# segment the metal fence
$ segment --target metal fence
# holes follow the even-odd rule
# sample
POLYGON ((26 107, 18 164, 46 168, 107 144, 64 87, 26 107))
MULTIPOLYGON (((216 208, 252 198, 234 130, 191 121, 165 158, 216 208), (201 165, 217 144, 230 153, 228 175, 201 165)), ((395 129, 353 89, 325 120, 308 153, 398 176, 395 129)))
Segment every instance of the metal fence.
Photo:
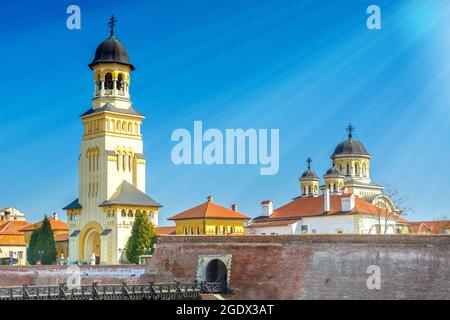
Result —
POLYGON ((83 285, 76 287, 69 287, 65 284, 44 286, 24 285, 21 287, 0 287, 0 300, 195 300, 200 299, 200 293, 212 293, 227 292, 227 288, 226 283, 211 283, 201 282, 185 283, 173 282, 171 283, 154 283, 131 285, 125 283, 119 284, 101 284, 93 283, 90 285, 83 285))

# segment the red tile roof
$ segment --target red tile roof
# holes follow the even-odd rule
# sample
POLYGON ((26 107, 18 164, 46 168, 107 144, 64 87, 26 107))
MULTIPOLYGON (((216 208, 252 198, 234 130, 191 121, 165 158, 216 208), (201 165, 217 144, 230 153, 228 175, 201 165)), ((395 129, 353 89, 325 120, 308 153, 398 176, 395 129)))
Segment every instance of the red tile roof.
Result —
POLYGON ((156 227, 155 230, 157 235, 175 235, 176 233, 176 227, 174 226, 163 226, 159 227, 156 227))
POLYGON ((25 221, 15 220, 8 220, 4 221, 0 221, 0 235, 23 235, 23 234, 20 229, 30 226, 31 224, 25 221))
POLYGON ((0 221, 0 245, 24 245, 26 244, 24 235, 20 230, 25 227, 31 224, 25 221, 10 220, 5 221, 0 221))
MULTIPOLYGON (((68 230, 68 228, 67 224, 60 220, 56 220, 53 218, 48 218, 49 222, 50 220, 51 229, 54 230, 68 230)), ((34 230, 39 228, 42 224, 42 221, 39 221, 20 230, 23 231, 34 231, 34 230)))
POLYGON ((185 219, 206 218, 234 219, 239 219, 243 220, 250 219, 250 217, 238 212, 216 204, 212 202, 206 202, 197 206, 182 212, 169 218, 169 220, 181 220, 185 219))
POLYGON ((290 202, 276 209, 270 217, 271 218, 279 218, 279 219, 307 217, 324 215, 343 214, 341 213, 350 214, 364 214, 375 215, 386 214, 386 212, 382 209, 373 205, 367 201, 361 198, 355 197, 355 206, 351 212, 342 212, 342 208, 341 199, 351 196, 350 194, 345 194, 343 195, 330 195, 330 211, 325 213, 324 210, 324 201, 323 196, 313 197, 307 197, 297 198, 290 202))

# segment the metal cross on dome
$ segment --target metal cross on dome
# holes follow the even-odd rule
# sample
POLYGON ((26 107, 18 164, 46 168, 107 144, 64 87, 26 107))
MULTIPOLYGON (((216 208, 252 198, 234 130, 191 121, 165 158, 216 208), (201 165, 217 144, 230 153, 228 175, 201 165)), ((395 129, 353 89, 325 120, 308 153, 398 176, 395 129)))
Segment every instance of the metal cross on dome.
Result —
POLYGON ((309 157, 306 161, 308 165, 308 170, 312 169, 311 168, 312 159, 310 158, 309 157))
POLYGON ((348 136, 350 138, 352 138, 353 132, 355 129, 354 125, 353 127, 351 123, 350 122, 347 128, 348 136))
POLYGON ((110 19, 109 20, 108 25, 110 28, 110 35, 113 36, 114 34, 114 28, 116 24, 117 20, 114 16, 115 15, 111 15, 110 19))

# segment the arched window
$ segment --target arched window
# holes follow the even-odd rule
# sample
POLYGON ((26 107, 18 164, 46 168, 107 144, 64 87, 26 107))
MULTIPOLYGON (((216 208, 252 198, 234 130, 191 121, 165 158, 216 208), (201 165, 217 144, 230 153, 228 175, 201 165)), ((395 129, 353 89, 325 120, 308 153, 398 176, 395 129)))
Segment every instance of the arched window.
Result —
POLYGON ((125 153, 124 155, 123 153, 122 158, 123 171, 126 171, 127 166, 127 162, 126 164, 127 158, 125 153))
POLYGON ((192 227, 190 227, 190 235, 194 235, 194 228, 192 227))
POLYGON ((308 194, 311 194, 312 192, 310 185, 308 188, 308 194))
POLYGON ((355 171, 355 175, 359 175, 359 164, 357 163, 355 163, 355 168, 354 166, 355 171))
POLYGON ((127 126, 126 122, 123 122, 122 125, 122 131, 125 132, 127 131, 127 126))
POLYGON ((350 166, 347 162, 346 169, 346 174, 349 175, 350 175, 350 166))
POLYGON ((121 121, 120 120, 116 122, 116 131, 120 131, 121 129, 121 121))
POLYGON ((99 74, 97 77, 97 83, 96 81, 97 86, 97 90, 101 90, 101 79, 99 74))
POLYGON ((215 228, 215 234, 218 235, 219 233, 219 228, 217 225, 215 228))
POLYGON ((187 235, 187 228, 185 227, 184 226, 183 231, 184 235, 187 235))
POLYGON ((128 217, 133 217, 133 213, 131 209, 128 211, 128 217))
POLYGON ((116 83, 116 87, 118 90, 122 90, 123 88, 123 76, 121 73, 118 75, 118 79, 116 83))
POLYGON ((113 89, 113 84, 112 75, 111 73, 107 73, 105 76, 105 89, 109 90, 113 89))
POLYGON ((121 211, 121 215, 122 217, 126 217, 126 213, 125 209, 122 209, 121 211))
POLYGON ((197 225, 196 232, 197 230, 197 235, 200 235, 200 229, 197 225))
POLYGON ((222 230, 223 228, 222 233, 225 235, 227 233, 226 228, 224 225, 223 227, 222 230))
POLYGON ((230 227, 230 234, 234 234, 234 227, 230 227))

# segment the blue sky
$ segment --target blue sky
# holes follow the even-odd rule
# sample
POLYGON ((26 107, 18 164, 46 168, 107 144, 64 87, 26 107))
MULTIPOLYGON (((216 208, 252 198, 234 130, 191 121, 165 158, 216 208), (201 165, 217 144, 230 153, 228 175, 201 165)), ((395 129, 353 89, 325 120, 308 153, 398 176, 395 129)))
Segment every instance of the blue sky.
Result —
POLYGON ((160 224, 167 224, 166 217, 205 201, 206 195, 213 194, 217 203, 227 206, 235 202, 241 211, 252 216, 259 214, 261 199, 272 199, 277 208, 299 194, 298 177, 306 167, 305 158, 312 157, 314 171, 321 175, 331 166, 329 157, 336 145, 345 138, 345 126, 350 121, 356 126, 356 138, 362 141, 373 157, 371 174, 374 182, 388 183, 410 198, 408 203, 414 210, 407 219, 430 219, 449 214, 450 105, 450 2, 442 0, 365 1, 361 0, 273 0, 167 1, 12 1, 3 3, 0 13, 2 77, 0 84, 2 98, 0 136, 0 207, 15 206, 27 214, 32 221, 61 208, 77 197, 77 164, 82 130, 79 115, 89 108, 93 92, 92 75, 87 65, 92 59, 96 46, 108 36, 107 20, 113 12, 118 19, 117 36, 125 45, 136 68, 132 75, 131 92, 134 106, 147 117, 143 124, 144 150, 147 160, 147 192, 164 205, 160 212, 160 224), (178 128, 192 129, 194 120, 202 120, 205 128, 280 128, 280 170, 276 176, 260 176, 258 166, 175 166, 170 159, 172 131, 178 128), (366 28, 366 7, 371 4, 380 5, 382 14, 382 30, 372 31, 366 28), (81 6, 81 30, 67 30, 66 25, 66 9, 71 3, 81 6))

